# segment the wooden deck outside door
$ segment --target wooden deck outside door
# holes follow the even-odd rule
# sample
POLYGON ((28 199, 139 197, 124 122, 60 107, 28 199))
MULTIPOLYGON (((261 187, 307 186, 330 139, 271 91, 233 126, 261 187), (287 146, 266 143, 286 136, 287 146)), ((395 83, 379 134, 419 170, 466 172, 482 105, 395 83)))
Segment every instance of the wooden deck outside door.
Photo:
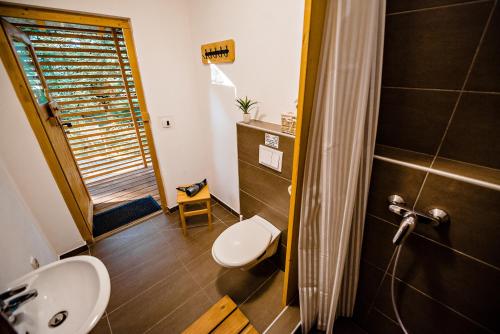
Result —
POLYGON ((92 236, 92 227, 93 205, 88 191, 84 183, 63 129, 63 125, 70 125, 61 123, 58 113, 58 107, 55 101, 51 98, 34 49, 28 36, 12 25, 3 19, 1 19, 1 23, 10 45, 10 50, 17 60, 18 70, 22 72, 26 85, 29 87, 33 103, 41 123, 64 174, 65 181, 69 187, 84 220, 86 225, 87 231, 82 231, 82 226, 78 226, 83 236, 88 235, 92 236), (26 71, 30 72, 31 84, 26 72, 26 71), (33 85, 34 80, 38 83, 33 85))

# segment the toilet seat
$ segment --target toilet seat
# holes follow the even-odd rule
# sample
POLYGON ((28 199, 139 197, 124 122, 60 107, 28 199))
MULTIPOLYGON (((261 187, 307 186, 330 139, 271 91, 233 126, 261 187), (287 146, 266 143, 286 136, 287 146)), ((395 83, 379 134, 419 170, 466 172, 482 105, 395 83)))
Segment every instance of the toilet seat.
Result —
POLYGON ((220 264, 226 267, 241 267, 255 260, 265 252, 271 241, 272 235, 270 231, 258 224, 249 220, 247 220, 235 224, 225 230, 220 235, 214 243, 212 249, 212 254, 215 260, 220 264))

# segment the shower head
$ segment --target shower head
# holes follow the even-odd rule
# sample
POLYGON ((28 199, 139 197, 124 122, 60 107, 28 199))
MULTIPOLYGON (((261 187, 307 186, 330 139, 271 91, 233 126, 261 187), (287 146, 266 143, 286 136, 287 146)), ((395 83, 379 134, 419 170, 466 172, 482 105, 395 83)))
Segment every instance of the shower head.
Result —
POLYGON ((416 225, 418 219, 416 214, 410 212, 406 214, 405 215, 401 222, 398 230, 394 236, 392 242, 397 246, 402 245, 408 236, 414 229, 416 225))

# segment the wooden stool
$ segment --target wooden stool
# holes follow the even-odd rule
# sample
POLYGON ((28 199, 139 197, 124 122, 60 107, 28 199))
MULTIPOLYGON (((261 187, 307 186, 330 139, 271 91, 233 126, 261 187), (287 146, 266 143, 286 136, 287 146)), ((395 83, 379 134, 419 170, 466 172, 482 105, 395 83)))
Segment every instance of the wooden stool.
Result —
POLYGON ((183 234, 187 233, 186 221, 185 218, 192 216, 206 214, 208 215, 208 225, 209 229, 212 229, 211 203, 210 193, 208 185, 205 185, 194 197, 190 197, 184 192, 177 190, 177 200, 179 207, 180 218, 181 222, 181 226, 183 230, 183 234), (207 208, 188 211, 186 211, 186 205, 193 204, 205 203, 207 208))

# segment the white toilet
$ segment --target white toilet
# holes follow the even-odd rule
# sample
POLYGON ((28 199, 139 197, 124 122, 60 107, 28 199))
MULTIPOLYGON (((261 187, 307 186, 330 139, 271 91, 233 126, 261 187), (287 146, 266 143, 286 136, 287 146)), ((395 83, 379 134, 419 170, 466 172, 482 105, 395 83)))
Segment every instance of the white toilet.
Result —
POLYGON ((263 260, 275 254, 278 246, 281 231, 269 222, 257 215, 237 223, 229 227, 223 232, 219 236, 215 241, 212 248, 212 255, 214 259, 219 265, 229 268, 238 268, 246 270, 251 268, 263 260))

